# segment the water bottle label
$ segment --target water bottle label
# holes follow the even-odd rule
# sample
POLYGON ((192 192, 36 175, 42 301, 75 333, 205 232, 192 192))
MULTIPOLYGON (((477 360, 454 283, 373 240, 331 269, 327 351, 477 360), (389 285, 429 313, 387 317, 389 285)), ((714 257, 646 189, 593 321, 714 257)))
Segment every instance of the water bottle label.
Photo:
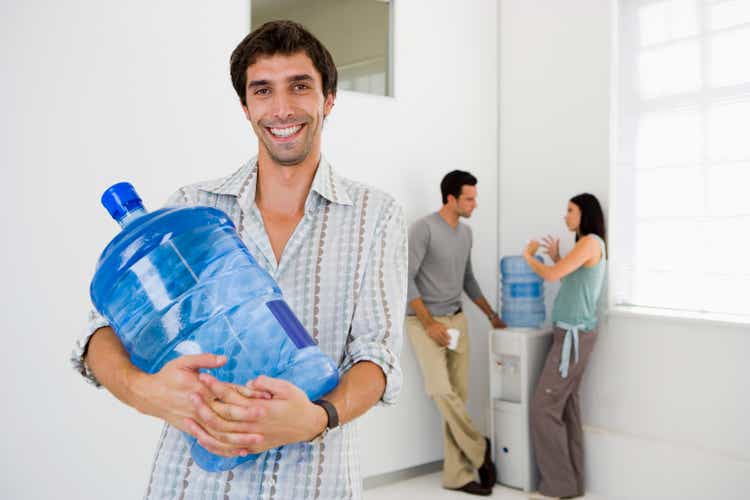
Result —
POLYGON ((289 337, 298 349, 301 349, 315 345, 315 344, 305 329, 288 306, 284 300, 274 300, 266 303, 267 306, 289 337))
POLYGON ((517 284, 510 284, 510 293, 511 297, 539 297, 542 295, 540 283, 519 283, 517 284))

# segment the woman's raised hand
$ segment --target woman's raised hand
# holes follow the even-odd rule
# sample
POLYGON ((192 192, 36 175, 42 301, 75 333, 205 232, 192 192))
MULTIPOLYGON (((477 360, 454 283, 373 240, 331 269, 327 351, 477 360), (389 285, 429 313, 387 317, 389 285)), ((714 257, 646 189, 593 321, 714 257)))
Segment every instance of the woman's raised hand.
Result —
POLYGON ((553 238, 550 234, 546 237, 542 238, 543 243, 541 245, 553 261, 556 262, 560 260, 559 249, 559 238, 553 238))
POLYGON ((540 247, 540 243, 536 240, 532 240, 527 243, 527 244, 524 250, 524 254, 533 257, 536 253, 539 247, 540 247))

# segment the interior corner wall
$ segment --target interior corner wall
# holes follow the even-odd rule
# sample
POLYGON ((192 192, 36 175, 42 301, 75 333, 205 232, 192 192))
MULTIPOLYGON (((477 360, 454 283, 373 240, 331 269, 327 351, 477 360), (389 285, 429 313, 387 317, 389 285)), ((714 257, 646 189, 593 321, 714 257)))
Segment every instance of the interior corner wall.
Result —
MULTIPOLYGON (((750 418, 745 355, 750 349, 750 326, 612 313, 605 318, 581 389, 585 447, 587 491, 605 499, 670 499, 745 498, 750 484, 750 433, 746 427, 750 418)), ((598 196, 607 210, 610 199, 610 111, 616 2, 596 0, 553 1, 499 0, 499 42, 500 254, 518 253, 528 239, 549 234, 561 236, 563 252, 574 244, 562 221, 568 198, 586 190, 598 196)))
MULTIPOLYGON (((446 0, 393 0, 394 99, 347 92, 341 92, 324 137, 326 152, 343 173, 390 191, 405 206, 408 224, 441 207, 440 181, 447 172, 456 169, 468 170, 478 177, 478 208, 467 222, 474 231, 473 265, 475 274, 489 302, 496 303, 497 245, 497 33, 496 29, 497 7, 495 0, 475 0, 471 9, 446 0)), ((434 404, 425 394, 422 378, 408 340, 404 338, 403 360, 404 388, 398 405, 390 408, 376 407, 359 420, 363 473, 365 477, 391 472, 443 459, 441 422, 434 404)), ((464 302, 470 325, 471 352, 469 411, 478 426, 485 430, 488 387, 487 334, 490 326, 483 314, 464 296, 464 302)))

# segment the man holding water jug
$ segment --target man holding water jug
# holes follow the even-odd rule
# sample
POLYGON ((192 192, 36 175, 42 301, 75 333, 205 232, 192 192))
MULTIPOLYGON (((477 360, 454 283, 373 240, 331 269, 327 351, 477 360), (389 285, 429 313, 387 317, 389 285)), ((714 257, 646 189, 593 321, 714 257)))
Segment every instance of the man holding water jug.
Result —
POLYGON ((251 32, 233 51, 230 62, 231 77, 243 112, 258 139, 258 154, 235 172, 223 178, 182 187, 167 204, 215 206, 227 213, 254 259, 276 280, 292 310, 321 350, 339 365, 340 384, 321 400, 312 403, 301 389, 287 381, 261 376, 242 387, 224 383, 203 372, 227 364, 227 357, 206 353, 178 357, 152 375, 135 368, 116 333, 96 311, 91 314, 88 331, 79 341, 72 360, 77 369, 97 385, 102 385, 125 404, 165 422, 147 485, 146 498, 301 499, 338 499, 361 498, 362 483, 358 461, 356 428, 348 423, 378 403, 394 404, 401 387, 400 353, 406 288, 407 242, 403 211, 391 196, 338 175, 321 153, 322 128, 336 98, 337 71, 329 51, 307 30, 291 21, 272 21, 251 32), (189 433, 208 451, 228 458, 258 453, 258 458, 223 472, 208 472, 195 465, 181 433, 189 433))
POLYGON ((477 204, 477 179, 468 172, 456 170, 446 174, 441 183, 442 209, 415 222, 409 232, 408 306, 406 329, 421 368, 427 392, 434 401, 443 418, 444 450, 443 487, 479 495, 490 495, 496 479, 496 471, 491 459, 490 442, 476 428, 467 412, 469 351, 468 324, 462 309, 461 296, 463 291, 483 311, 494 328, 505 328, 504 323, 486 301, 473 274, 471 262, 472 230, 458 220, 462 217, 470 217, 477 204), (478 471, 479 483, 475 480, 478 471))

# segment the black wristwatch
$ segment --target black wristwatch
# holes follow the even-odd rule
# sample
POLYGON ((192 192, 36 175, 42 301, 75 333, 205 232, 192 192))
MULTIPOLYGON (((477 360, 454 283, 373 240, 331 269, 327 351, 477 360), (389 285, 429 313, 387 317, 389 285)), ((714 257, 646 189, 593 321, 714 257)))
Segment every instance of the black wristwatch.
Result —
POLYGON ((327 434, 331 430, 339 426, 339 420, 338 413, 334 405, 328 401, 323 399, 313 401, 313 404, 317 405, 323 408, 327 415, 327 424, 325 428, 321 434, 317 436, 309 442, 316 442, 323 439, 327 434))

